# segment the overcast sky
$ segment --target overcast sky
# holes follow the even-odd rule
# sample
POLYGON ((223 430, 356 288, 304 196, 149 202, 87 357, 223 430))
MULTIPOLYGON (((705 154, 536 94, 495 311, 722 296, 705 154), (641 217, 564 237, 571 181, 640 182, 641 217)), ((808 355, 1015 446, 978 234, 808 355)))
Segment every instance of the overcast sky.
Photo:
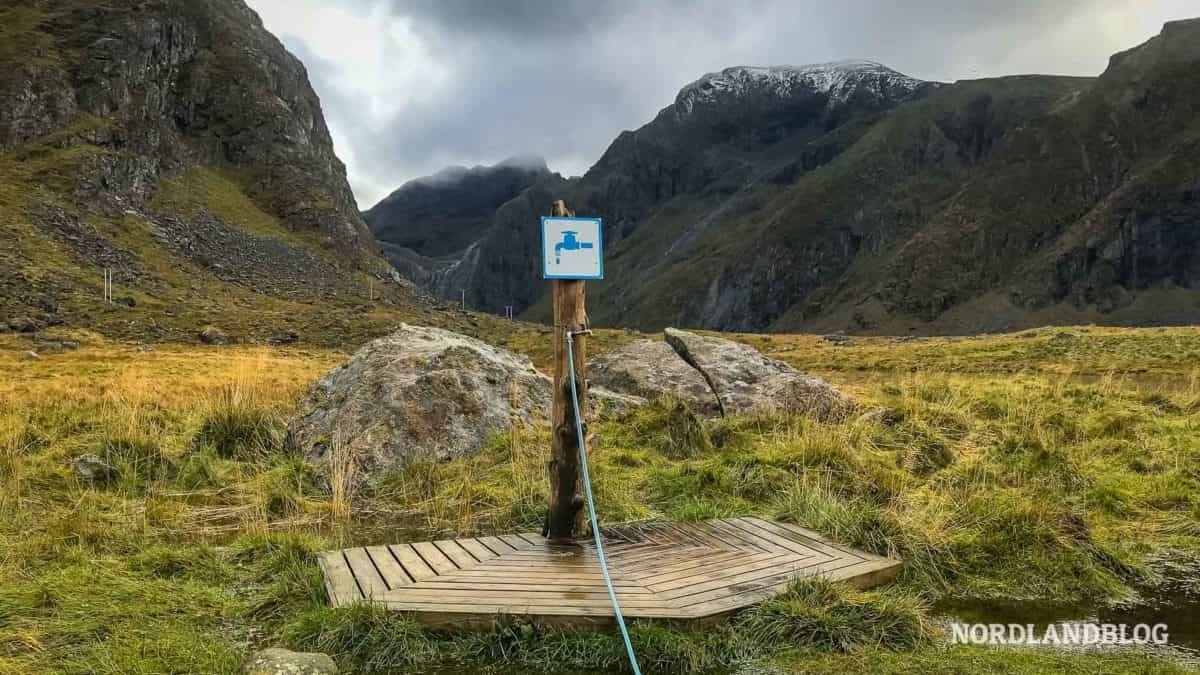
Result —
POLYGON ((491 164, 513 155, 537 154, 545 157, 551 169, 570 176, 584 173, 620 131, 641 126, 672 101, 679 88, 708 72, 735 65, 803 64, 851 58, 873 59, 914 77, 941 81, 1021 73, 1095 75, 1103 70, 1111 53, 1134 46, 1157 33, 1165 20, 1200 15, 1198 0, 699 0, 656 0, 652 2, 583 0, 248 0, 275 34, 305 62, 361 208, 368 208, 403 182, 453 164, 491 164))

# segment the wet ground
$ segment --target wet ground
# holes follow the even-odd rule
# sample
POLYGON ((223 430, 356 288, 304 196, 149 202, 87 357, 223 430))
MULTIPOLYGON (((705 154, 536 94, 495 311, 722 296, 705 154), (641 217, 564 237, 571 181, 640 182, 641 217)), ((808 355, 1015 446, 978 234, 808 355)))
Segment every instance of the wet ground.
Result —
POLYGON ((1126 624, 1130 630, 1137 624, 1166 624, 1168 637, 1167 644, 1158 645, 1040 645, 1027 648, 1067 651, 1102 650, 1137 650, 1156 654, 1190 667, 1200 668, 1200 561, 1157 560, 1153 565, 1162 577, 1160 582, 1141 589, 1137 599, 1114 606, 1059 605, 1033 601, 993 602, 945 602, 935 608, 939 620, 947 625, 954 622, 1034 625, 1034 635, 1041 636, 1049 624, 1126 624))

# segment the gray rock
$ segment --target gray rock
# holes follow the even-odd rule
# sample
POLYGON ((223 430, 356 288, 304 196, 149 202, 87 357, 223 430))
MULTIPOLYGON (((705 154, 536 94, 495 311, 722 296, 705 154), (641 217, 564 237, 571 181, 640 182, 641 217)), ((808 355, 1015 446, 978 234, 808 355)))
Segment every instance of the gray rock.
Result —
POLYGON ((279 648, 270 648, 252 654, 243 665, 243 675, 336 675, 338 669, 332 658, 326 654, 295 652, 279 648))
POLYGON ((665 332, 667 342, 687 362, 698 370, 718 397, 723 415, 739 415, 760 412, 780 412, 811 415, 828 420, 844 418, 854 408, 851 399, 820 378, 808 375, 783 362, 768 358, 750 346, 729 340, 668 328, 665 332))
POLYGON ((72 460, 68 465, 73 469, 80 480, 90 483, 101 484, 108 483, 119 478, 119 469, 93 454, 86 454, 72 460))
POLYGON ((590 360, 588 375, 590 382, 613 391, 631 394, 647 399, 655 399, 668 392, 687 402, 695 413, 708 416, 720 416, 720 406, 715 395, 699 372, 679 357, 671 346, 661 341, 644 339, 627 343, 590 360))
POLYGON ((28 351, 23 354, 22 358, 27 361, 36 360, 40 358, 39 354, 33 351, 28 351))
POLYGON ((32 333, 41 329, 45 324, 43 322, 31 317, 16 317, 8 320, 7 325, 10 331, 21 333, 32 333))
POLYGON ((822 337, 826 341, 839 346, 852 346, 856 343, 852 337, 842 334, 829 334, 822 337))
MULTIPOLYGON (((527 425, 543 423, 549 418, 552 385, 550 378, 536 370, 528 358, 451 331, 404 324, 397 332, 369 343, 314 384, 300 403, 298 414, 289 422, 289 446, 316 463, 327 458, 337 438, 368 474, 376 470, 399 466, 424 457, 446 460, 475 454, 493 434, 511 428, 514 418, 527 425)), ((592 410, 620 410, 645 401, 636 397, 609 393, 594 387, 588 400, 592 410)))
POLYGON ((201 329, 198 335, 199 340, 204 344, 215 345, 226 345, 230 344, 231 340, 228 335, 213 326, 206 326, 201 329))
POLYGON ((281 329, 272 332, 268 337, 267 341, 269 345, 279 346, 292 344, 298 341, 299 336, 296 332, 291 330, 281 329))
POLYGON ((79 342, 71 340, 40 340, 35 343, 35 351, 39 354, 59 354, 79 348, 79 342))

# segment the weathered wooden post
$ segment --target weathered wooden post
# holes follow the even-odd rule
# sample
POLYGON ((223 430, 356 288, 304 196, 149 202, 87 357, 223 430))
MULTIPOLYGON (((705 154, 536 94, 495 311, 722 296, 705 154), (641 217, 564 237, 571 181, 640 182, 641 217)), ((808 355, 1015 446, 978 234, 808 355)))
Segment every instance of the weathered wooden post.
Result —
MULTIPOLYGON (((554 365, 552 415, 552 450, 549 471, 550 486, 549 509, 544 535, 552 539, 567 539, 588 534, 588 519, 583 509, 584 497, 574 413, 572 406, 567 349, 567 334, 585 330, 587 326, 585 302, 585 281, 578 279, 552 279, 554 329, 554 365)), ((584 418, 587 396, 586 335, 573 335, 573 346, 577 393, 580 407, 580 419, 584 418)), ((553 203, 552 216, 571 217, 562 200, 553 203)))

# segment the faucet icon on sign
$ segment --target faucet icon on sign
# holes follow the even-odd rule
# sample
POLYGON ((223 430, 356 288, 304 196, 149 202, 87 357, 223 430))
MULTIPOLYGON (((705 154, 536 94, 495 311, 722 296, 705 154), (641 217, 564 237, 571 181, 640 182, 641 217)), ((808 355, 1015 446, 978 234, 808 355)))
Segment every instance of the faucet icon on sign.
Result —
POLYGON ((573 251, 583 249, 591 249, 595 247, 593 242, 579 242, 576 237, 578 233, 575 231, 562 231, 563 239, 555 245, 555 264, 561 264, 561 250, 573 251))

